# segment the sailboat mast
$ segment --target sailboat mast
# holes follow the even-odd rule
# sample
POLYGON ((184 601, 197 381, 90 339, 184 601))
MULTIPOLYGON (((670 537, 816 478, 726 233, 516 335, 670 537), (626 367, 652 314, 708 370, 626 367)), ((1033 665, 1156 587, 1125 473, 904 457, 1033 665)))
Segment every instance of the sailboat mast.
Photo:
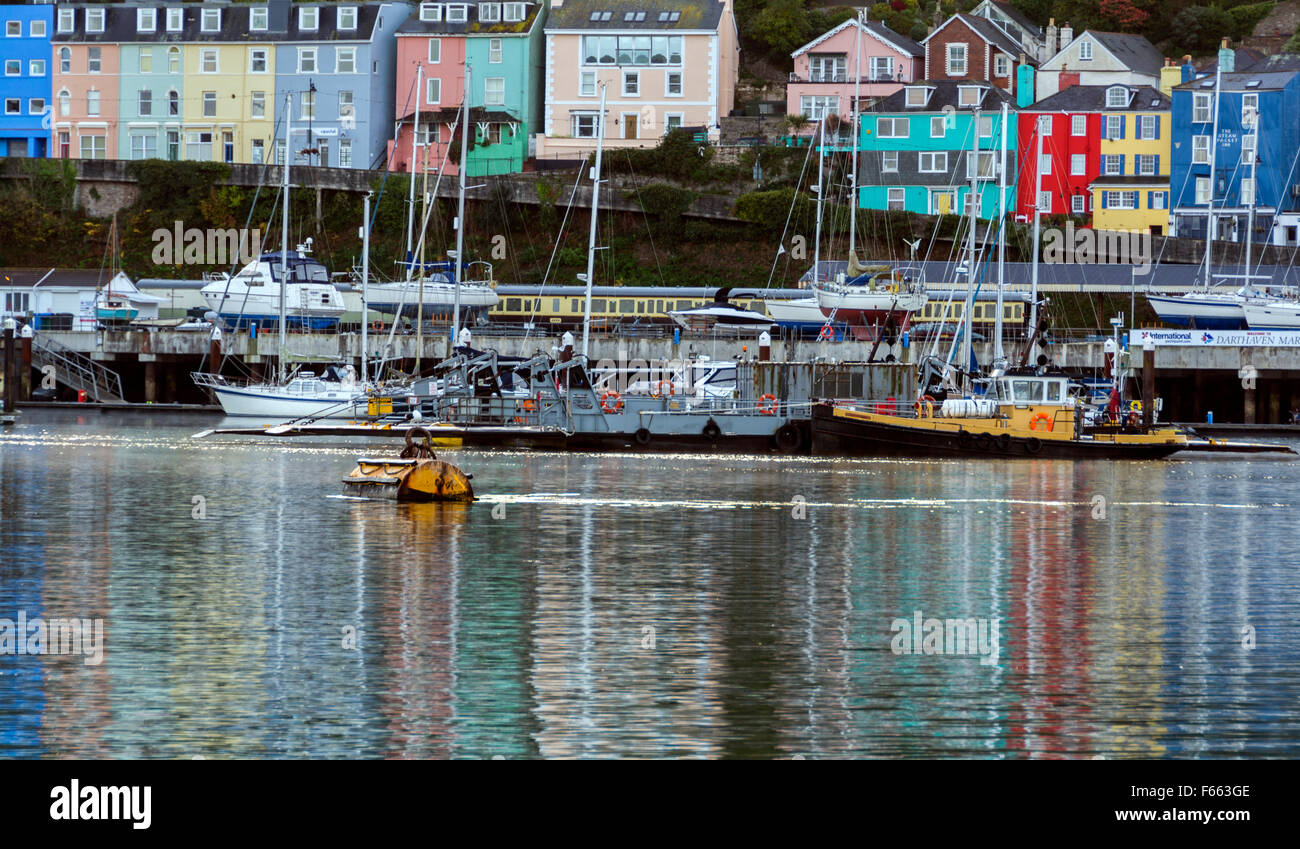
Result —
MULTIPOLYGON (((408 272, 413 258, 413 238, 415 177, 416 173, 415 166, 416 155, 419 148, 420 104, 423 93, 423 69, 421 63, 417 67, 416 100, 415 104, 411 170, 408 204, 408 218, 406 248, 406 258, 408 265, 408 272)), ((427 149, 422 158, 427 158, 427 149)))
POLYGON ((417 300, 416 345, 415 360, 413 372, 419 376, 423 350, 423 298, 426 269, 425 260, 425 249, 429 208, 427 155, 421 161, 421 190, 422 208, 420 234, 417 251, 418 255, 419 269, 416 285, 417 300))
POLYGON ((596 135, 597 141, 595 166, 592 175, 593 186, 591 210, 587 270, 585 285, 585 292, 582 355, 585 359, 588 355, 591 313, 591 305, 597 233, 597 217, 605 124, 606 93, 607 83, 602 82, 600 105, 597 117, 596 135))
POLYGON ((1007 105, 1004 101, 1001 108, 1001 151, 999 167, 999 200, 998 204, 999 218, 998 245, 998 279, 994 337, 994 362, 1000 363, 1004 360, 1003 339, 1003 314, 1005 274, 1005 253, 1006 233, 1004 229, 1006 217, 1006 198, 1007 194, 1006 175, 1008 132, 1008 112, 1007 105))
MULTIPOLYGON (((972 354, 972 335, 973 325, 971 321, 974 303, 977 262, 977 247, 976 230, 980 198, 978 183, 981 160, 979 147, 980 127, 982 119, 981 110, 977 108, 973 111, 972 128, 972 151, 969 165, 970 177, 970 185, 968 201, 970 208, 970 243, 968 259, 967 278, 968 291, 962 318, 965 328, 963 334, 963 356, 961 369, 968 370, 972 354)), ((968 378, 967 385, 968 390, 970 385, 968 378)))
POLYGON ((1216 63, 1216 69, 1213 102, 1213 127, 1210 145, 1209 168, 1209 188, 1207 200, 1208 206, 1207 210, 1205 264, 1205 290, 1209 290, 1211 286, 1211 271, 1213 232, 1213 199, 1215 190, 1217 142, 1219 123, 1219 102, 1222 68, 1222 63, 1216 63))
POLYGON ((1257 149, 1258 140, 1257 131, 1257 117, 1248 137, 1252 138, 1250 167, 1251 201, 1247 208, 1247 225, 1245 237, 1245 252, 1244 256, 1245 266, 1245 286, 1248 290, 1251 285, 1251 268, 1252 242, 1255 206, 1257 194, 1256 177, 1257 149))
POLYGON ((368 379, 368 293, 369 271, 370 223, 370 213, 372 192, 367 191, 363 198, 362 259, 362 290, 361 295, 362 307, 361 348, 360 352, 361 366, 361 374, 363 385, 368 379))
POLYGON ((460 161, 458 169, 458 211, 455 224, 456 234, 456 265, 454 285, 454 299, 452 333, 452 350, 457 345, 460 328, 461 284, 464 265, 463 257, 466 180, 468 161, 470 133, 469 110, 470 79, 471 69, 467 63, 465 70, 465 88, 462 106, 462 119, 464 123, 462 130, 462 145, 460 161))
POLYGON ((1037 324, 1040 239, 1041 218, 1042 172, 1041 165, 1043 153, 1043 138, 1041 120, 1035 130, 1038 139, 1036 145, 1034 210, 1032 246, 1030 322, 1029 329, 1031 336, 1036 332, 1037 324))
POLYGON ((861 43, 865 11, 859 11, 855 60, 855 74, 854 97, 851 105, 853 134, 851 174, 849 180, 852 191, 850 207, 849 258, 851 264, 855 263, 856 227, 856 210, 859 202, 856 179, 858 174, 858 153, 860 117, 861 43))
POLYGON ((816 219, 814 251, 813 285, 816 286, 820 280, 820 249, 822 225, 822 203, 824 195, 824 160, 825 138, 825 114, 819 122, 819 152, 818 159, 816 219))
POLYGON ((287 255, 289 247, 289 205, 291 149, 292 93, 286 91, 285 102, 285 153, 283 165, 282 214, 282 241, 279 298, 279 350, 277 360, 280 383, 285 381, 287 374, 285 359, 287 346, 286 317, 287 278, 288 270, 287 255))

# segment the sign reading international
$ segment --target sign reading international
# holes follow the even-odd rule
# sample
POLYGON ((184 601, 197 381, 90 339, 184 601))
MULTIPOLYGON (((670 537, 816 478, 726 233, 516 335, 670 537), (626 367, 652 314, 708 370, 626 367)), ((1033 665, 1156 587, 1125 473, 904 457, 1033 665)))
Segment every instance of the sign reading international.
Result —
POLYGON ((1132 329, 1130 336, 1131 348, 1141 348, 1146 340, 1150 339, 1158 346, 1226 347, 1300 347, 1300 331, 1234 330, 1173 330, 1145 329, 1132 329))

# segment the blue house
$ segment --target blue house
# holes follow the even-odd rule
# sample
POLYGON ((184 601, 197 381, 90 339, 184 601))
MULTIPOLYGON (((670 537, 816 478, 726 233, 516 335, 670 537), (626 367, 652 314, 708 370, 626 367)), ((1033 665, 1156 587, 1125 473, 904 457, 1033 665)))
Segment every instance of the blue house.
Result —
POLYGON ((1221 51, 1221 80, 1217 104, 1218 133, 1215 139, 1215 75, 1194 76, 1189 66, 1184 69, 1185 82, 1175 87, 1172 96, 1173 141, 1171 179, 1171 234, 1181 237, 1205 239, 1211 204, 1213 208, 1213 239, 1240 242, 1246 237, 1248 217, 1253 206, 1254 219, 1253 242, 1280 245, 1300 245, 1300 55, 1284 54, 1269 57, 1241 71, 1234 70, 1232 51, 1221 51))
MULTIPOLYGON (((414 9, 406 3, 390 2, 347 4, 325 3, 296 3, 286 10, 288 0, 272 0, 269 39, 275 43, 276 103, 283 104, 286 93, 293 93, 292 142, 296 162, 327 167, 362 168, 382 167, 387 155, 387 143, 394 131, 394 110, 396 31, 414 9)), ((277 152, 283 140, 276 140, 277 152)))
POLYGON ((47 157, 50 132, 50 118, 47 113, 52 100, 51 35, 54 7, 53 3, 0 5, 0 20, 3 30, 0 45, 3 79, 0 89, 3 93, 3 107, 0 111, 0 156, 21 157, 47 157))

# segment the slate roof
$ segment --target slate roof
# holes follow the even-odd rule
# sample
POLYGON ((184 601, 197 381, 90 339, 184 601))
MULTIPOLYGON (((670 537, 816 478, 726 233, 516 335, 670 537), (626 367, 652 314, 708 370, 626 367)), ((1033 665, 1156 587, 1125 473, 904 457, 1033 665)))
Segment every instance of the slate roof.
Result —
MULTIPOLYGON (((1259 91, 1280 90, 1286 87, 1300 72, 1295 70, 1258 72, 1251 71, 1225 73, 1221 75, 1221 90, 1232 91, 1259 91), (1248 88, 1246 83, 1259 80, 1259 85, 1248 88)), ((1212 91, 1215 77, 1212 73, 1174 87, 1174 91, 1212 91)))
POLYGON ((919 81, 905 85, 902 89, 879 101, 872 110, 880 113, 899 112, 921 112, 940 111, 947 105, 961 111, 970 111, 971 107, 958 105, 959 93, 958 88, 979 84, 988 90, 979 107, 986 112, 1000 107, 1001 103, 1006 102, 1011 109, 1015 109, 1015 97, 1002 89, 989 83, 964 81, 945 81, 919 81), (934 88, 929 101, 924 107, 907 107, 906 102, 906 91, 908 87, 919 85, 929 86, 934 88))
MULTIPOLYGON (((534 0, 526 0, 525 16, 523 21, 516 22, 496 21, 479 21, 479 3, 464 0, 464 4, 468 6, 466 21, 453 23, 446 21, 448 3, 443 2, 442 20, 437 22, 420 20, 418 6, 397 30, 397 35, 464 35, 485 34, 498 35, 525 34, 531 31, 543 8, 543 4, 534 0)), ((508 0, 499 0, 503 5, 508 0)))
MULTIPOLYGON (((393 13, 404 7, 391 3, 355 3, 357 10, 357 29, 344 31, 337 28, 337 3, 319 3, 318 29, 299 31, 296 3, 291 9, 286 29, 252 32, 249 27, 252 4, 207 1, 202 3, 172 3, 157 6, 149 3, 127 4, 60 4, 59 9, 76 8, 75 29, 72 33, 58 33, 56 14, 52 38, 53 43, 110 43, 269 42, 367 41, 371 39, 382 6, 389 5, 393 13), (86 33, 84 9, 103 9, 105 13, 104 32, 86 33), (137 32, 137 8, 157 8, 155 32, 137 32), (222 9, 220 28, 212 33, 201 30, 201 9, 222 9), (165 9, 178 7, 184 10, 184 23, 181 32, 167 32, 165 9)), ((273 11, 269 18, 274 28, 275 15, 273 11)))
POLYGON ((1170 109, 1170 98, 1151 86, 1123 86, 1137 92, 1127 105, 1122 107, 1107 107, 1106 102, 1106 92, 1116 84, 1108 85, 1077 85, 1071 86, 1024 109, 1027 112, 1059 112, 1063 113, 1094 112, 1166 111, 1170 109))
POLYGON ((1098 32, 1089 30, 1084 33, 1089 34, 1100 44, 1128 68, 1136 72, 1158 78, 1164 63, 1164 56, 1151 42, 1141 35, 1109 32, 1098 32))
MULTIPOLYGON (((1012 38, 1000 27, 992 21, 986 18, 964 14, 960 14, 953 16, 959 18, 971 28, 995 46, 1014 57, 1025 51, 1023 46, 1012 38)), ((1035 57, 1028 57, 1030 64, 1036 64, 1035 57)))
POLYGON ((545 31, 564 30, 717 30, 726 5, 718 0, 567 0, 560 8, 550 10, 545 31), (660 14, 678 12, 678 20, 660 20, 660 14), (610 12, 609 20, 591 20, 592 14, 610 12), (644 13, 644 20, 627 19, 628 14, 644 13))
POLYGON ((998 10, 1027 30, 1031 33, 1039 33, 1042 28, 1011 3, 992 0, 992 5, 996 6, 998 10))

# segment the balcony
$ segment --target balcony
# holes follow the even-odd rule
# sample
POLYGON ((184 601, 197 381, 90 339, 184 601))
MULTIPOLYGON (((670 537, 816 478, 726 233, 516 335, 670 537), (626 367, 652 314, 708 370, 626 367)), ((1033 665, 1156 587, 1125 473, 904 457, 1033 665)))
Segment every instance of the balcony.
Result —
POLYGON ((903 80, 890 76, 864 75, 856 79, 845 73, 815 73, 801 74, 791 71, 788 75, 788 83, 839 84, 850 84, 854 83, 871 84, 903 82, 903 80))

